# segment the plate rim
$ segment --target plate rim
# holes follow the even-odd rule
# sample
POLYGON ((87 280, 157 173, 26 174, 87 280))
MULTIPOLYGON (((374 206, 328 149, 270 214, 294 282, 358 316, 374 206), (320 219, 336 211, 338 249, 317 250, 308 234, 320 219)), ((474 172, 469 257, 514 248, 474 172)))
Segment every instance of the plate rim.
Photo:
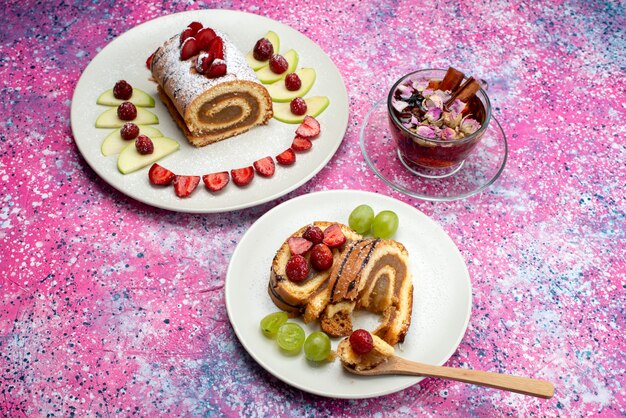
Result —
MULTIPOLYGON (((72 95, 70 111, 70 127, 73 139, 81 156, 92 170, 107 184, 118 192, 131 199, 156 208, 168 210, 174 212, 202 214, 231 212, 258 206, 275 200, 293 191, 307 183, 324 168, 337 152, 345 138, 349 122, 349 96, 343 75, 332 59, 319 44, 300 31, 282 22, 250 12, 226 9, 206 9, 179 12, 153 18, 134 26, 107 43, 90 61, 80 74, 72 95), (345 112, 337 127, 337 134, 338 138, 332 146, 330 151, 321 160, 318 165, 300 180, 277 192, 251 201, 234 205, 224 205, 213 208, 180 207, 175 204, 169 205, 160 201, 151 201, 140 194, 133 194, 114 184, 114 182, 106 176, 102 167, 95 161, 88 159, 76 135, 77 114, 79 110, 76 100, 82 89, 82 85, 87 82, 84 76, 89 70, 94 68, 94 61, 110 46, 123 41, 125 35, 131 32, 142 30, 142 27, 156 24, 160 21, 173 20, 185 15, 198 16, 217 13, 243 15, 266 21, 270 24, 275 24, 286 27, 304 37, 314 45, 326 56, 331 67, 342 87, 336 94, 346 105, 345 112)), ((185 199, 177 198, 181 201, 185 199)))
POLYGON ((451 243, 463 262, 464 274, 468 286, 467 301, 467 310, 464 314, 462 330, 454 343, 438 365, 444 365, 457 350, 467 331, 472 311, 473 289, 468 267, 459 249, 452 239, 439 223, 415 207, 390 196, 369 191, 349 189, 335 189, 315 192, 295 197, 275 206, 260 217, 251 225, 240 239, 231 256, 224 281, 224 301, 229 321, 234 332, 245 351, 267 372, 286 384, 312 394, 328 398, 343 399, 365 399, 383 396, 399 392, 418 383, 427 377, 410 376, 406 384, 401 384, 390 390, 381 390, 362 395, 349 395, 333 394, 310 389, 293 381, 289 381, 278 373, 252 350, 248 348, 242 337, 242 332, 235 323, 231 313, 230 290, 233 265, 238 252, 242 250, 241 244, 258 226, 263 220, 271 216, 273 212, 302 200, 313 199, 322 195, 374 195, 378 198, 393 201, 398 204, 418 213, 436 226, 445 237, 451 243))

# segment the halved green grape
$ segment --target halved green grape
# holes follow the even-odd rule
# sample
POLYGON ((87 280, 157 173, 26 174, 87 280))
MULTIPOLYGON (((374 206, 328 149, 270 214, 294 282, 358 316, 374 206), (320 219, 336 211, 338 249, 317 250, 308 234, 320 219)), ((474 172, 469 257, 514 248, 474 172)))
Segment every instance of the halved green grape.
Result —
POLYGON ((372 208, 367 205, 363 204, 356 207, 351 213, 349 217, 349 225, 351 229, 360 234, 367 233, 370 229, 372 222, 374 219, 374 212, 372 208))
POLYGON ((305 340, 305 333, 301 326, 292 322, 285 322, 278 330, 276 338, 277 343, 280 348, 292 354, 299 352, 305 340))
POLYGON ((268 315, 263 318, 260 323, 261 329, 263 333, 266 337, 272 338, 277 335, 278 330, 283 324, 287 322, 288 318, 287 313, 280 311, 268 315))
POLYGON ((304 350, 306 358, 309 360, 318 362, 327 359, 330 353, 331 349, 331 344, 330 339, 326 333, 320 331, 316 331, 308 336, 304 343, 304 350))
POLYGON ((391 238, 396 232, 398 228, 399 222, 398 216, 392 211, 386 210, 377 214, 372 224, 372 233, 375 237, 385 239, 391 238))

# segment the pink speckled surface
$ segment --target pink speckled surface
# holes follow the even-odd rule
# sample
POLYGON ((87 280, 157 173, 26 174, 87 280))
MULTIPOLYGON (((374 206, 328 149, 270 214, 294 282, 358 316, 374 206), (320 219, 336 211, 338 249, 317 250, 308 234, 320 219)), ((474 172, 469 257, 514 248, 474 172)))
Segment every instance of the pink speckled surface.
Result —
POLYGON ((2 109, 0 131, 0 412, 6 416, 180 416, 242 415, 326 416, 330 415, 615 416, 626 415, 624 337, 626 168, 624 80, 626 11, 619 1, 489 2, 314 2, 163 2, 149 6, 122 0, 103 2, 8 1, 2 11, 0 62, 2 109), (350 98, 350 122, 343 144, 326 168, 305 185, 276 202, 237 212, 208 215, 177 214, 140 204, 112 189, 85 164, 72 139, 69 118, 72 93, 83 68, 108 42, 139 23, 176 11, 223 7, 260 14, 285 23, 307 35, 326 51, 343 74, 350 98), (227 319, 222 288, 229 259, 240 237, 254 220, 281 201, 313 191, 346 188, 376 191, 410 203, 442 225, 463 253, 473 282, 473 310, 467 333, 448 365, 533 376, 555 382, 556 396, 546 400, 434 379, 382 398, 358 401, 333 400, 306 394, 279 381, 259 367, 240 346, 227 319), (488 79, 494 112, 509 137, 509 162, 501 178, 489 189, 464 201, 431 203, 405 197, 391 190, 366 167, 357 142, 362 118, 398 76, 414 69, 450 65, 488 79))

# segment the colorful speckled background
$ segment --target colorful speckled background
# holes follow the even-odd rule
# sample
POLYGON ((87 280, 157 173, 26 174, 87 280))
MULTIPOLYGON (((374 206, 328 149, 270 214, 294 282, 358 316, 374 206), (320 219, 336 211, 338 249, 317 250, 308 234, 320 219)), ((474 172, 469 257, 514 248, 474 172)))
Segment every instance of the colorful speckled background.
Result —
POLYGON ((223 2, 165 1, 149 6, 128 1, 8 1, 0 12, 0 71, 1 87, 0 157, 0 412, 6 416, 84 416, 327 415, 625 416, 625 215, 626 157, 625 6, 618 1, 574 1, 408 2, 386 1, 308 2, 231 1, 223 2), (350 124, 342 146, 324 170, 280 201, 313 191, 350 188, 385 193, 415 206, 441 224, 458 246, 467 263, 473 284, 473 310, 467 333, 448 365, 532 376, 555 382, 556 395, 547 400, 434 379, 377 400, 347 401, 320 398, 283 384, 255 363, 238 342, 229 323, 224 304, 223 284, 230 256, 245 230, 277 201, 239 212, 209 215, 179 214, 142 205, 111 188, 88 167, 73 142, 69 118, 72 94, 82 70, 108 42, 141 22, 181 10, 227 8, 265 15, 303 32, 326 51, 343 74, 350 98, 350 124), (463 201, 433 204, 395 193, 366 168, 358 144, 358 130, 365 114, 398 76, 410 70, 451 65, 487 79, 495 114, 509 137, 509 162, 501 178, 490 189, 463 201))

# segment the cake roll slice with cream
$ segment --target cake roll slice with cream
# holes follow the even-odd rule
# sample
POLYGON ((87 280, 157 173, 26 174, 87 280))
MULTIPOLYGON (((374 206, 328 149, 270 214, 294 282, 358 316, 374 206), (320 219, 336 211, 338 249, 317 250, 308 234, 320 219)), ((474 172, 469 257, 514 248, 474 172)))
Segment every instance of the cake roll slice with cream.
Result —
POLYGON ((271 97, 265 88, 258 80, 242 54, 225 33, 215 30, 216 35, 222 38, 224 60, 226 64, 226 74, 212 78, 199 72, 196 67, 198 54, 188 59, 181 59, 181 48, 180 35, 176 35, 165 42, 154 54, 151 65, 151 71, 154 79, 157 83, 160 97, 191 144, 198 148, 245 132, 254 126, 267 124, 273 115, 271 97))

